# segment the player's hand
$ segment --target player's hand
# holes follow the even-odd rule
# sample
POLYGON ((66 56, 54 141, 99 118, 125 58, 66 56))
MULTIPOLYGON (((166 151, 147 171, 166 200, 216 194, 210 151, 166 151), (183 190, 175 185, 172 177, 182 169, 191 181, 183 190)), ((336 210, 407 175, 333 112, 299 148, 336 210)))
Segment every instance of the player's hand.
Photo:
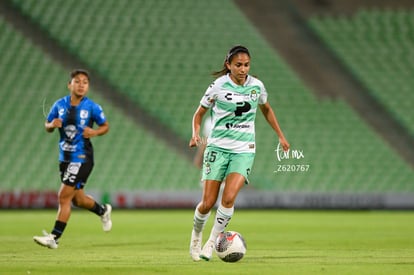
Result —
POLYGON ((64 121, 60 118, 56 118, 52 120, 49 125, 52 127, 50 128, 61 128, 62 126, 62 122, 64 121))
POLYGON ((290 146, 290 145, 286 139, 284 138, 286 137, 280 137, 279 140, 280 144, 285 152, 289 150, 290 146))
POLYGON ((83 131, 83 137, 85 138, 89 138, 94 137, 98 134, 96 134, 96 130, 93 129, 89 127, 85 127, 83 131))
POLYGON ((200 145, 202 141, 200 136, 193 136, 190 141, 189 143, 189 147, 195 147, 200 145))

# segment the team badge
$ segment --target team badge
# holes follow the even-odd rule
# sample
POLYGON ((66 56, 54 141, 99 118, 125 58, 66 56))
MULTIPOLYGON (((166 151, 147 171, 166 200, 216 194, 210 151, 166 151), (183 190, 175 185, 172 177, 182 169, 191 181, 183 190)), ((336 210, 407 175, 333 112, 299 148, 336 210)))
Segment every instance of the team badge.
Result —
POLYGON ((205 174, 207 175, 211 173, 211 168, 209 163, 206 163, 205 166, 205 174))
POLYGON ((250 97, 252 101, 256 101, 257 99, 257 92, 254 90, 252 90, 250 94, 250 97))
POLYGON ((80 118, 82 119, 86 119, 88 116, 88 110, 80 110, 80 118))

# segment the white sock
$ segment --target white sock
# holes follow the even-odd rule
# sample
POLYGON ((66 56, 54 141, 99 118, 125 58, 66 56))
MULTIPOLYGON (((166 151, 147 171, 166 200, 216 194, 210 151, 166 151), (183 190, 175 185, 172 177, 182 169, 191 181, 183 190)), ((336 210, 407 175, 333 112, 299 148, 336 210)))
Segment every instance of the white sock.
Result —
POLYGON ((197 234, 202 232, 207 221, 210 215, 210 211, 206 214, 201 214, 198 210, 198 206, 199 206, 198 204, 195 210, 193 221, 193 229, 197 234))
POLYGON ((217 210, 215 219, 213 227, 210 234, 209 241, 215 241, 217 237, 220 233, 224 231, 232 217, 234 212, 234 207, 229 208, 225 208, 221 203, 217 210))

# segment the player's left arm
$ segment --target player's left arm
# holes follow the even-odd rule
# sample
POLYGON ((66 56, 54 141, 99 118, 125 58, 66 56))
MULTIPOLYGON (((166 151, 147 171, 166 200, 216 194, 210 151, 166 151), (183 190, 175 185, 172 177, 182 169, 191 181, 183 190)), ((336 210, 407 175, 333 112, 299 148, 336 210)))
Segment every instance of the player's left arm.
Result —
POLYGON ((103 135, 107 133, 109 130, 109 123, 108 123, 105 115, 103 110, 101 106, 97 104, 95 104, 92 109, 92 120, 98 124, 98 126, 96 129, 89 127, 85 127, 83 131, 83 137, 86 138, 90 138, 103 135))
POLYGON ((269 124, 274 130, 277 134, 279 138, 279 141, 282 147, 285 151, 289 150, 290 145, 284 135, 277 120, 276 116, 272 108, 269 103, 270 102, 267 102, 263 104, 259 104, 259 106, 266 120, 269 124))
POLYGON ((98 126, 98 128, 94 129, 89 127, 85 127, 83 133, 83 137, 86 138, 91 138, 96 136, 100 136, 106 134, 109 130, 109 124, 106 120, 104 123, 98 126))

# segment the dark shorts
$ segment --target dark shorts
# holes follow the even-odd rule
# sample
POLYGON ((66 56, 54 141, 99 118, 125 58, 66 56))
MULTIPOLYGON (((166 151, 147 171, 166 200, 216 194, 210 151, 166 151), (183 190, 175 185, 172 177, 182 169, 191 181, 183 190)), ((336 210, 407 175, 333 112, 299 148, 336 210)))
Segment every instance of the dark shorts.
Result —
POLYGON ((60 162, 59 166, 60 170, 61 182, 66 185, 73 186, 76 190, 83 189, 84 185, 85 185, 88 178, 92 171, 93 167, 93 163, 89 162, 84 163, 74 162, 60 162))

